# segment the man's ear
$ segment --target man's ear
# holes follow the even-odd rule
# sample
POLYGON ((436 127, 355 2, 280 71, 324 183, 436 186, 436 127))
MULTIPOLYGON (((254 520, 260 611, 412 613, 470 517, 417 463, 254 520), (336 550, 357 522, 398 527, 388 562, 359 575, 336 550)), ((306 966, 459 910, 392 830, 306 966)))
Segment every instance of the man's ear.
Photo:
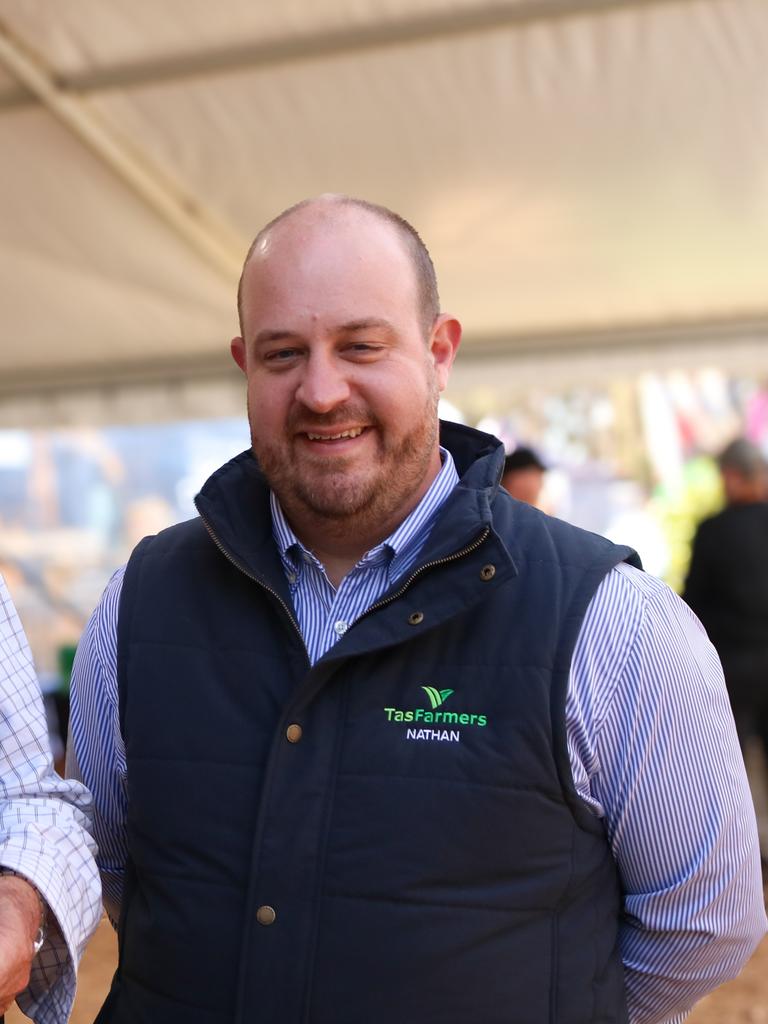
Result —
POLYGON ((430 345, 430 350, 440 391, 445 389, 453 362, 460 343, 462 330, 460 322, 450 314, 444 313, 439 315, 434 324, 432 330, 430 345))
POLYGON ((234 360, 243 373, 246 373, 246 346, 243 338, 238 336, 232 339, 230 348, 232 356, 234 360))

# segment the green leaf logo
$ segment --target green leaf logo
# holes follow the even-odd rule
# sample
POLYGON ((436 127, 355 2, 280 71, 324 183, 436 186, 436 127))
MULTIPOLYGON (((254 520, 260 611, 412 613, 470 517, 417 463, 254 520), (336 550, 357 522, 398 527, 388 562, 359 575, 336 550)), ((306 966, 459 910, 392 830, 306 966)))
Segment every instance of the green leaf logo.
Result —
POLYGON ((422 686, 421 688, 425 691, 429 699, 433 710, 441 706, 450 695, 453 694, 454 690, 450 689, 437 690, 436 688, 429 686, 422 686))

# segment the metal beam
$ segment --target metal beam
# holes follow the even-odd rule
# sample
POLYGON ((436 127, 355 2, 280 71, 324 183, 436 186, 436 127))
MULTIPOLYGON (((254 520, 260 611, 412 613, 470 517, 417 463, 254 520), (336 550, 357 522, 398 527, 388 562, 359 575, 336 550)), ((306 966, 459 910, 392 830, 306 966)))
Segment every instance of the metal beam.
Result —
POLYGON ((82 143, 216 271, 230 283, 237 281, 246 244, 212 216, 198 196, 186 190, 159 170, 133 142, 129 145, 113 133, 86 99, 63 92, 48 69, 16 39, 6 25, 0 21, 0 62, 23 88, 29 91, 73 135, 82 143))
POLYGON ((228 347, 223 344, 219 350, 201 354, 185 354, 183 360, 162 356, 132 360, 120 359, 96 363, 76 363, 72 365, 25 367, 17 369, 4 369, 0 375, 0 403, 31 396, 51 396, 55 394, 102 390, 116 388, 140 388, 157 385, 172 386, 187 381, 244 380, 230 357, 228 347))
POLYGON ((96 92, 120 88, 135 88, 159 83, 345 55, 429 42, 445 38, 589 14, 610 13, 620 9, 657 7, 671 4, 698 3, 702 0, 519 0, 513 3, 496 1, 464 8, 450 8, 367 25, 315 30, 175 56, 132 61, 55 77, 56 88, 63 93, 96 92))
MULTIPOLYGON (((722 345, 727 356, 728 344, 755 339, 768 347, 768 313, 768 309, 730 318, 619 324, 593 329, 534 331, 527 332, 501 331, 492 335, 468 333, 460 351, 460 363, 480 365, 488 360, 547 357, 605 354, 610 352, 639 351, 647 353, 649 362, 667 347, 678 349, 722 345)), ((138 388, 156 385, 178 385, 186 381, 243 380, 226 351, 226 347, 208 353, 185 356, 182 369, 177 359, 159 358, 64 366, 28 367, 0 372, 0 404, 34 396, 40 397, 91 390, 138 388)))
POLYGON ((461 350, 461 359, 479 361, 507 356, 534 356, 629 350, 647 351, 650 360, 654 353, 670 346, 680 347, 721 344, 725 346, 736 339, 764 339, 768 345, 768 309, 733 316, 726 319, 714 318, 631 323, 621 323, 593 328, 538 330, 529 332, 501 331, 491 334, 469 335, 461 350))

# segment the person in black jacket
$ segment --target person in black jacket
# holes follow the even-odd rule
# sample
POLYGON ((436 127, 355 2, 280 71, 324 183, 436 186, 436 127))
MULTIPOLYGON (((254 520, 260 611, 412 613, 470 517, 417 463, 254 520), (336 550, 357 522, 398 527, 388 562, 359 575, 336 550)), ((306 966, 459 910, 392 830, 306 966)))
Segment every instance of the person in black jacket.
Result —
POLYGON ((724 511, 700 523, 694 539, 690 566, 683 597, 703 623, 721 659, 742 747, 747 738, 754 735, 760 739, 768 757, 768 465, 759 448, 745 439, 737 439, 729 444, 718 458, 726 499, 724 511))

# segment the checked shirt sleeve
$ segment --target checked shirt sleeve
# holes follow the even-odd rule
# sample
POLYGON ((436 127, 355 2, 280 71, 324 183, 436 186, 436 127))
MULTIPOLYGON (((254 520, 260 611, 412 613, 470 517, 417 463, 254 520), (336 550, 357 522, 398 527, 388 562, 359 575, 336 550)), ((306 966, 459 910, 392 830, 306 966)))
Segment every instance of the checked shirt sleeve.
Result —
POLYGON ((95 845, 89 834, 90 797, 78 782, 63 780, 54 772, 42 699, 29 647, 4 581, 0 577, 0 865, 28 879, 41 894, 49 909, 48 939, 33 963, 29 987, 17 998, 21 1009, 39 1024, 62 1024, 68 1019, 74 997, 77 963, 101 915, 100 885, 94 859, 95 845))

